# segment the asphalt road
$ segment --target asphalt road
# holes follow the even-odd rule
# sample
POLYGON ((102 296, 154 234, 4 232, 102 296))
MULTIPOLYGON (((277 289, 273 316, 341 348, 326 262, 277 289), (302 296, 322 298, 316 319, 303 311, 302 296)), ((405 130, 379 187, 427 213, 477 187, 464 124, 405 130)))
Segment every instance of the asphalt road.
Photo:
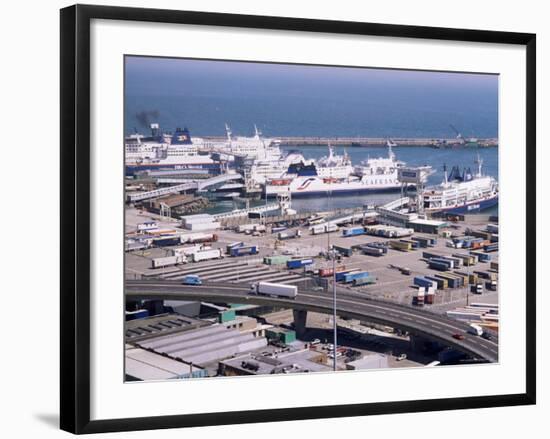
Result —
MULTIPOLYGON (((343 288, 337 288, 337 313, 341 316, 360 319, 387 325, 405 330, 424 337, 442 342, 468 354, 493 362, 498 362, 498 339, 489 340, 467 333, 468 325, 441 315, 430 313, 422 310, 386 302, 367 299, 360 294, 343 288), (457 333, 464 334, 464 340, 458 340, 452 337, 457 333)), ((218 301, 222 302, 264 304, 327 313, 333 313, 332 293, 321 289, 300 291, 295 299, 263 296, 250 294, 248 284, 244 285, 221 283, 213 283, 189 286, 174 281, 158 280, 127 280, 125 289, 127 298, 139 299, 190 300, 218 301)))

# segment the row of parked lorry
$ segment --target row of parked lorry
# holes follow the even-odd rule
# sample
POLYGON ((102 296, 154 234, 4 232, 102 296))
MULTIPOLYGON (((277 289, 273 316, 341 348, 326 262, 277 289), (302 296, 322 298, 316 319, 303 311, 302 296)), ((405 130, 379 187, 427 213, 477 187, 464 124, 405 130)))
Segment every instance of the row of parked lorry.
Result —
POLYGON ((362 235, 366 234, 368 235, 379 236, 389 238, 399 238, 403 237, 410 236, 414 233, 414 230, 409 228, 405 228, 388 225, 379 225, 357 226, 348 228, 343 230, 342 237, 350 237, 362 235))
MULTIPOLYGON (((171 255, 152 259, 152 268, 159 268, 187 263, 188 262, 197 262, 209 260, 220 259, 225 256, 223 249, 206 246, 200 244, 183 247, 178 247, 170 249, 171 255)), ((235 242, 226 246, 226 254, 231 257, 235 257, 258 254, 258 247, 254 245, 248 245, 243 242, 235 242)))
POLYGON ((177 265, 184 264, 188 262, 198 262, 207 260, 220 259, 224 257, 222 249, 216 249, 209 247, 201 247, 198 249, 192 248, 180 248, 172 249, 172 255, 163 257, 153 258, 151 262, 151 268, 162 268, 177 265))

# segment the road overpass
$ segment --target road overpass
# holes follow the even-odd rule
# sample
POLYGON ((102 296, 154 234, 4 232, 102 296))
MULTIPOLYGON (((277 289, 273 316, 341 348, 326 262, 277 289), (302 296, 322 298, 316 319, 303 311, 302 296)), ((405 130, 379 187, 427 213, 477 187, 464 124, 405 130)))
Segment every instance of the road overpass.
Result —
MULTIPOLYGON (((339 287, 337 293, 337 312, 340 316, 358 319, 402 329, 431 340, 438 341, 475 357, 484 359, 490 362, 498 362, 498 343, 496 339, 488 340, 467 333, 468 325, 444 316, 405 306, 366 298, 358 293, 339 287), (457 332, 464 335, 463 341, 452 338, 457 332)), ((311 311, 332 314, 332 294, 319 287, 319 289, 299 290, 296 299, 263 296, 250 294, 248 284, 244 285, 221 283, 216 283, 188 286, 174 281, 142 280, 127 280, 125 288, 127 299, 194 300, 279 306, 301 311, 311 311)))

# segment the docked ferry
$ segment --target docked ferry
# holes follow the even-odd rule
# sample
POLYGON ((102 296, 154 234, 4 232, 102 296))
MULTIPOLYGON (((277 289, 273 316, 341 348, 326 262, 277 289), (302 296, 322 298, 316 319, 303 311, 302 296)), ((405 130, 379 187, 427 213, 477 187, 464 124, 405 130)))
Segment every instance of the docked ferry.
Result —
POLYGON ((498 198, 499 192, 498 183, 494 177, 482 175, 482 160, 478 157, 475 163, 478 165, 478 174, 472 175, 470 168, 466 168, 461 172, 458 166, 454 166, 448 176, 446 166, 444 168, 444 180, 440 185, 428 188, 422 192, 423 208, 426 213, 440 212, 455 213, 474 213, 489 208, 498 204, 498 198))
POLYGON ((398 177, 398 168, 405 164, 397 160, 390 146, 388 148, 388 157, 384 157, 369 159, 354 167, 346 153, 341 156, 334 154, 333 148, 329 146, 329 155, 321 159, 313 165, 309 164, 295 165, 282 177, 268 181, 265 187, 266 196, 275 196, 280 193, 290 192, 292 197, 308 196, 351 194, 370 192, 382 192, 399 191, 401 187, 398 177))
POLYGON ((223 162, 213 160, 209 154, 201 154, 199 149, 204 146, 204 139, 198 138, 192 138, 187 128, 177 128, 173 134, 165 134, 160 131, 158 124, 151 124, 151 136, 144 136, 138 133, 128 136, 125 140, 125 161, 126 175, 132 175, 139 171, 164 169, 162 170, 180 170, 193 169, 206 170, 210 173, 215 174, 221 173, 224 168, 223 162))
POLYGON ((283 157, 273 160, 254 160, 250 167, 248 174, 249 177, 255 184, 262 185, 266 183, 266 181, 275 181, 282 178, 285 174, 290 173, 298 174, 297 169, 301 169, 308 166, 315 170, 315 166, 313 160, 307 161, 301 153, 293 151, 283 157))

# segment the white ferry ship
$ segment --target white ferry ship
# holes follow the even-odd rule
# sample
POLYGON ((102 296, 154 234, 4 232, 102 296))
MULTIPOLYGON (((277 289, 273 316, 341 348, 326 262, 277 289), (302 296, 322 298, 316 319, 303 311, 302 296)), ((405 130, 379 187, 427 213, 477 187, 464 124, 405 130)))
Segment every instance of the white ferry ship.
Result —
POLYGON ((214 174, 222 172, 226 167, 226 162, 232 162, 237 158, 254 162, 264 162, 264 168, 266 163, 281 162, 280 167, 284 163, 278 140, 269 138, 263 138, 255 125, 255 135, 251 137, 233 136, 230 128, 226 124, 227 139, 222 141, 215 141, 191 136, 187 128, 177 128, 173 135, 163 134, 160 130, 158 124, 152 124, 150 137, 136 133, 126 137, 125 149, 126 175, 133 175, 136 171, 155 169, 205 169, 214 174), (215 160, 212 156, 216 156, 215 160))
POLYGON ((227 161, 251 161, 255 160, 270 161, 276 161, 282 158, 282 154, 280 147, 280 141, 277 139, 263 137, 261 133, 254 124, 255 133, 252 137, 238 136, 234 136, 230 128, 226 123, 226 139, 219 141, 212 141, 204 142, 202 150, 206 150, 227 161))
POLYGON ((138 171, 156 169, 206 169, 213 173, 220 173, 223 169, 224 163, 214 160, 207 154, 200 154, 198 150, 204 147, 205 141, 201 138, 192 138, 187 128, 177 128, 172 135, 160 133, 159 124, 151 124, 151 135, 147 137, 137 133, 127 137, 125 143, 125 153, 126 175, 132 175, 138 171))
POLYGON ((276 160, 255 160, 250 167, 248 174, 249 179, 256 184, 261 185, 265 184, 266 181, 280 179, 288 172, 288 170, 294 166, 302 164, 313 164, 313 160, 307 161, 301 153, 297 152, 290 152, 289 154, 276 160))
POLYGON ((244 156, 249 159, 268 161, 272 161, 279 160, 282 156, 280 148, 280 140, 269 138, 264 138, 261 134, 256 125, 254 125, 255 133, 253 137, 233 136, 232 132, 229 126, 226 124, 227 143, 218 145, 218 147, 224 148, 229 152, 236 155, 244 156))
POLYGON ((369 159, 354 168, 346 153, 342 156, 335 155, 333 149, 329 146, 329 155, 319 160, 316 164, 305 165, 297 169, 295 174, 291 168, 282 178, 268 180, 265 189, 267 197, 283 193, 290 192, 293 197, 323 195, 329 193, 333 195, 346 194, 354 194, 368 192, 376 192, 397 191, 402 187, 398 180, 398 168, 405 164, 397 160, 390 146, 388 146, 388 157, 369 159))
POLYGON ((482 173, 482 160, 478 157, 475 163, 478 165, 478 172, 473 176, 469 168, 462 171, 456 166, 452 168, 450 175, 447 175, 447 170, 444 166, 444 180, 440 185, 426 189, 422 194, 424 211, 428 213, 432 212, 467 213, 480 211, 498 204, 498 197, 499 189, 497 180, 490 176, 484 176, 482 173))

